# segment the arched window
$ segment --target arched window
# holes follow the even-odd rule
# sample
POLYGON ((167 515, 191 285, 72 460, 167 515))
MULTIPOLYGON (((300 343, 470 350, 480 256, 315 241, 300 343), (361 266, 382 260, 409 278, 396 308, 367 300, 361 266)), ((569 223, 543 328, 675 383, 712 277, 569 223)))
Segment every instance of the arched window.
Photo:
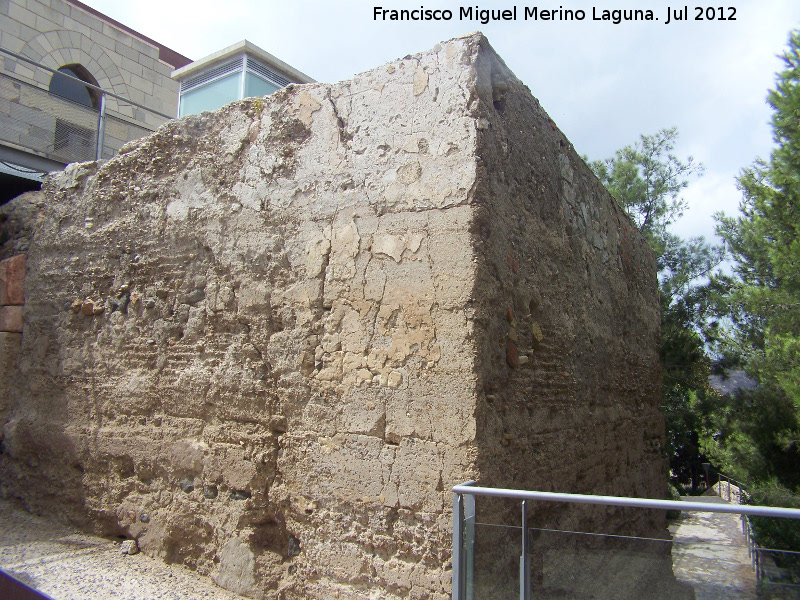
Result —
POLYGON ((86 109, 72 110, 65 106, 61 107, 55 119, 55 128, 53 134, 53 154, 67 162, 95 160, 97 151, 97 117, 90 111, 99 111, 101 94, 70 77, 75 77, 86 83, 97 85, 96 81, 85 67, 79 64, 71 64, 59 68, 57 73, 53 73, 49 86, 49 90, 53 96, 58 96, 86 107, 86 109))
MULTIPOLYGON (((99 109, 99 94, 97 91, 87 87, 70 78, 62 76, 57 74, 53 74, 48 90, 52 93, 94 109, 99 109)), ((98 84, 86 68, 79 64, 73 64, 64 66, 58 69, 58 72, 77 78, 87 83, 97 86, 98 84)))

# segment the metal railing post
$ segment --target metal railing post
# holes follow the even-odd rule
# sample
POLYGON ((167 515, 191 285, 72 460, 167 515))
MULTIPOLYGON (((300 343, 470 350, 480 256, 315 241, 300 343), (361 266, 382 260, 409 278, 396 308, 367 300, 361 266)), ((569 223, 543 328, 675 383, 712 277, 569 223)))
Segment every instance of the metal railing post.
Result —
POLYGON ((474 549, 475 543, 476 510, 476 501, 475 496, 468 494, 464 498, 464 550, 465 556, 462 562, 464 569, 464 579, 465 600, 474 600, 474 569, 475 553, 474 549))
POLYGON ((465 593, 465 570, 463 546, 464 520, 464 499, 462 494, 458 493, 454 495, 453 504, 453 544, 452 567, 452 600, 466 600, 465 593))
POLYGON ((96 148, 96 160, 98 161, 102 159, 104 146, 105 128, 105 117, 106 97, 105 93, 101 93, 100 102, 99 117, 96 148))
POLYGON ((756 579, 759 583, 763 577, 763 559, 761 554, 762 550, 761 548, 755 548, 756 562, 756 579))
POLYGON ((520 600, 530 600, 531 585, 530 576, 530 562, 529 555, 527 523, 528 524, 527 501, 523 499, 522 504, 522 553, 520 559, 520 600))

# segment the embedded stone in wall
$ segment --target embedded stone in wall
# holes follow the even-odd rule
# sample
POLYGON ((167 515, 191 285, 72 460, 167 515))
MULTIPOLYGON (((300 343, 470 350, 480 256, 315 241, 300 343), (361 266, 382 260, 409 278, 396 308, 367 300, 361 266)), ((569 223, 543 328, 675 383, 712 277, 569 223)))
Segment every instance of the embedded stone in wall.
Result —
POLYGON ((22 254, 0 261, 0 306, 15 305, 24 305, 24 286, 26 255, 22 254))
POLYGON ((21 333, 23 330, 23 306, 0 306, 0 332, 16 332, 21 333))

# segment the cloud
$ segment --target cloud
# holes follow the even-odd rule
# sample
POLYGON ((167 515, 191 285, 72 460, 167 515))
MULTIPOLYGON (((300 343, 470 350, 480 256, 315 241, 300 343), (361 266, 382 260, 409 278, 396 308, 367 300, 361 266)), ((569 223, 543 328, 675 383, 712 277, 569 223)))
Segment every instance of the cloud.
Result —
POLYGON ((673 226, 673 232, 685 238, 702 236, 711 242, 720 243, 715 234, 715 222, 712 216, 718 212, 726 212, 729 216, 737 213, 741 195, 736 186, 736 172, 707 172, 704 176, 693 182, 685 191, 683 198, 688 201, 689 207, 681 218, 673 226))

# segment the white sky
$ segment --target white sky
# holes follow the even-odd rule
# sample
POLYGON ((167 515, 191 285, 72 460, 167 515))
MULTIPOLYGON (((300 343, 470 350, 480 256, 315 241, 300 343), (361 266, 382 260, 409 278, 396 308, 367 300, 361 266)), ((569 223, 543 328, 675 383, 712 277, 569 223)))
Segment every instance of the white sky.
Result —
POLYGON ((440 41, 481 29, 517 77, 523 81, 578 150, 593 159, 610 157, 616 149, 636 141, 640 133, 654 133, 663 127, 678 126, 681 136, 675 153, 683 159, 689 154, 706 165, 706 173, 685 191, 691 208, 673 230, 682 236, 714 236, 713 212, 737 213, 740 197, 734 177, 758 156, 768 157, 771 148, 770 111, 764 100, 782 63, 776 56, 784 50, 790 29, 800 27, 800 3, 796 0, 732 0, 712 4, 736 8, 736 20, 694 21, 696 11, 689 5, 689 20, 665 24, 668 8, 684 8, 668 1, 601 3, 565 0, 548 4, 517 3, 517 20, 485 24, 458 20, 459 7, 478 6, 482 9, 511 9, 514 1, 480 3, 342 0, 333 3, 320 0, 83 0, 86 4, 192 59, 199 59, 245 38, 319 81, 337 82, 402 56, 428 50, 440 41), (372 7, 450 9, 455 13, 451 22, 374 22, 372 7), (659 21, 613 23, 592 20, 592 6, 600 13, 606 8, 650 8, 659 21), (587 12, 585 21, 523 21, 524 7, 582 9, 587 12))

